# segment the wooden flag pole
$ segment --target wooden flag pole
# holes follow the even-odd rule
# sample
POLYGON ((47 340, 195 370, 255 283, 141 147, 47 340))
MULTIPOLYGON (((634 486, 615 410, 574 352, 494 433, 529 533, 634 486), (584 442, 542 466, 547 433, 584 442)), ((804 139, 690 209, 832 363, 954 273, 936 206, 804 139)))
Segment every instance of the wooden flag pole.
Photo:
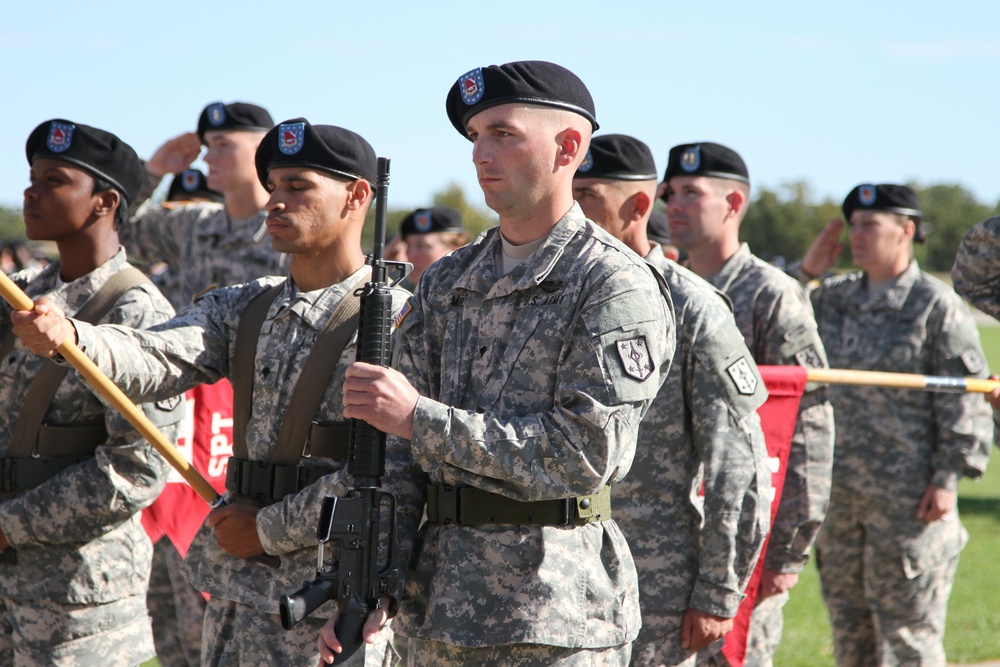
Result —
POLYGON ((842 384, 914 389, 938 392, 961 393, 988 393, 1000 387, 1000 381, 975 378, 938 376, 843 369, 818 369, 808 368, 807 373, 807 380, 811 382, 830 384, 842 384))

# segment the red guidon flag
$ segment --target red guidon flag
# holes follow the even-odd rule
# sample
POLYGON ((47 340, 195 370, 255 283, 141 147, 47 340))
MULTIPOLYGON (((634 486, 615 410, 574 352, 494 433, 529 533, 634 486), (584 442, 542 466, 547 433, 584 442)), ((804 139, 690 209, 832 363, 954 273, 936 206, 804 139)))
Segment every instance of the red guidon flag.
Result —
MULTIPOLYGON (((769 463, 772 474, 771 526, 773 524, 780 501, 792 437, 796 423, 800 399, 806 384, 806 369, 799 366, 757 366, 769 392, 768 400, 758 410, 769 456, 769 463)), ((745 591, 746 596, 739 607, 732 630, 726 635, 722 652, 732 667, 743 667, 750 619, 755 603, 768 542, 769 535, 745 591)))
MULTIPOLYGON (((220 494, 224 492, 228 459, 232 456, 233 390, 228 380, 223 379, 212 385, 201 385, 185 393, 186 412, 178 433, 177 448, 220 494)), ((186 483, 176 471, 172 471, 166 487, 157 500, 142 512, 142 523, 152 542, 156 542, 165 535, 183 557, 210 509, 208 504, 186 483)))

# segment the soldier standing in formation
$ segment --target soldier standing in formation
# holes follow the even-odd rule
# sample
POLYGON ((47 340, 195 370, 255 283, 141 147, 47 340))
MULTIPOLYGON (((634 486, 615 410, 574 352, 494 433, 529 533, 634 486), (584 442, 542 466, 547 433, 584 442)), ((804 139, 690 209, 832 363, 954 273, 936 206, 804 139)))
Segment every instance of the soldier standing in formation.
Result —
MULTIPOLYGON (((8 305, 4 304, 0 322, 4 348, 0 356, 0 430, 0 454, 5 475, 0 485, 0 664, 127 666, 138 664, 154 656, 153 638, 146 608, 146 589, 152 549, 140 522, 140 511, 157 497, 167 480, 168 464, 117 411, 105 406, 79 376, 15 346, 8 305)), ((127 263, 115 228, 127 218, 128 205, 135 200, 142 178, 142 166, 133 149, 109 132, 58 118, 41 124, 28 137, 26 148, 31 183, 24 193, 24 218, 28 239, 55 241, 60 258, 46 267, 18 273, 11 278, 34 299, 41 297, 84 319, 141 328, 163 322, 174 314, 171 305, 147 279, 127 263)), ((171 439, 182 416, 178 398, 140 406, 145 415, 171 439)))
POLYGON ((668 376, 639 427, 637 453, 630 474, 616 487, 615 516, 627 539, 639 573, 642 628, 633 648, 632 664, 641 667, 693 667, 698 651, 721 639, 730 629, 770 524, 770 477, 764 440, 756 410, 766 399, 766 390, 735 321, 728 300, 704 280, 664 256, 660 246, 647 240, 647 224, 655 199, 657 172, 649 146, 627 135, 601 135, 593 139, 587 157, 576 173, 573 185, 575 198, 585 214, 659 270, 670 289, 677 323, 677 348, 668 376))
MULTIPOLYGON (((827 360, 808 298, 800 285, 780 270, 752 255, 747 245, 739 242, 739 227, 749 203, 749 177, 745 163, 735 151, 715 143, 703 142, 672 147, 660 193, 666 204, 672 242, 689 253, 688 267, 727 295, 732 301, 737 323, 757 364, 827 367, 827 360)), ((751 667, 769 664, 781 638, 782 609, 804 566, 828 506, 833 450, 833 413, 824 388, 808 385, 802 397, 788 461, 784 486, 766 554, 759 592, 749 631, 746 664, 751 667)))
MULTIPOLYGON (((640 622, 635 566, 623 536, 611 515, 612 487, 627 473, 635 452, 637 427, 668 370, 676 341, 669 297, 642 260, 586 218, 572 199, 572 180, 597 126, 592 98, 582 80, 553 63, 533 61, 478 68, 460 77, 446 96, 449 119, 462 136, 473 141, 473 160, 488 206, 499 214, 500 226, 429 267, 397 322, 397 370, 362 364, 351 366, 345 386, 345 415, 361 419, 408 443, 413 457, 426 473, 428 521, 419 533, 399 616, 394 620, 395 645, 405 665, 627 665, 640 622)), ((326 633, 320 641, 336 645, 336 638, 326 633)))
MULTIPOLYGON (((290 254, 291 279, 262 278, 238 287, 219 288, 203 295, 177 317, 149 331, 93 326, 65 320, 58 310, 39 305, 33 313, 18 313, 23 342, 37 352, 48 353, 64 336, 76 337, 96 363, 131 396, 156 397, 175 395, 195 385, 230 376, 236 391, 236 456, 230 460, 227 481, 231 503, 210 513, 183 563, 192 583, 212 596, 206 610, 201 665, 311 665, 317 662, 316 638, 325 608, 287 632, 280 627, 277 601, 315 575, 315 533, 323 496, 344 494, 347 426, 343 419, 342 386, 347 365, 355 358, 356 326, 340 351, 320 334, 339 304, 357 302, 352 290, 362 285, 368 274, 360 244, 365 215, 372 201, 377 162, 372 147, 357 134, 335 126, 313 126, 304 119, 293 119, 269 131, 255 155, 258 178, 269 190, 267 226, 275 250, 290 254), (306 368, 322 362, 334 354, 330 378, 298 386, 306 368), (252 559, 264 553, 280 557, 280 567, 269 567, 252 559), (314 399, 320 405, 314 414, 297 414, 314 399), (322 389, 322 397, 311 395, 314 384, 322 389)), ((396 493, 401 498, 418 497, 418 490, 405 488, 396 493)), ((390 479, 409 480, 416 473, 396 471, 390 479)), ((400 306, 407 293, 398 291, 400 306)))
MULTIPOLYGON (((974 394, 935 393, 862 386, 836 386, 828 390, 837 415, 836 450, 830 508, 817 543, 817 559, 824 598, 833 626, 835 656, 839 667, 860 667, 868 665, 945 665, 943 638, 947 603, 959 557, 968 537, 957 516, 956 491, 960 477, 983 474, 977 455, 992 437, 988 407, 974 394)), ((842 209, 849 226, 853 261, 862 271, 824 280, 810 294, 830 362, 837 367, 931 375, 985 377, 988 373, 975 322, 963 301, 947 286, 920 270, 912 255, 914 241, 922 242, 921 213, 916 193, 908 187, 894 184, 862 184, 851 190, 842 209)), ((801 267, 810 275, 822 276, 834 261, 832 226, 819 242, 829 252, 813 247, 801 267)))

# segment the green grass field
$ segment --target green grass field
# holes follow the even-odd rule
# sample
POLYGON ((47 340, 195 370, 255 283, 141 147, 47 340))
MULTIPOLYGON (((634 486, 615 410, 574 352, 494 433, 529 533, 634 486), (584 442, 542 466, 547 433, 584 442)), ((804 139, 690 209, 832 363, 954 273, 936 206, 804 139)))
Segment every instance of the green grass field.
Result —
MULTIPOLYGON (((977 482, 964 479, 959 488, 959 511, 971 539, 962 553, 954 587, 950 600, 945 639, 946 652, 950 663, 965 664, 1000 658, 1000 595, 996 594, 1000 586, 1000 466, 995 449, 993 460, 984 478, 977 482)), ((803 574, 786 607, 783 640, 773 662, 778 667, 830 667, 834 665, 829 624, 820 594, 818 574, 811 565, 803 574)), ((981 327, 980 332, 987 357, 994 372, 1000 371, 1000 327, 981 327)))

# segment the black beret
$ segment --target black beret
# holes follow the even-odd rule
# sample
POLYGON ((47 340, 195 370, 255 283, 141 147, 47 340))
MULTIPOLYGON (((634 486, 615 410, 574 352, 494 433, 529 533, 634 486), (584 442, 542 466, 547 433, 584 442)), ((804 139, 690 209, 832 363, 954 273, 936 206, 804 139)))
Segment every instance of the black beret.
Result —
POLYGON ((374 188, 377 177, 377 158, 374 150, 368 142, 359 135, 346 129, 330 125, 311 125, 305 118, 297 118, 283 122, 268 132, 260 143, 255 156, 256 167, 259 180, 266 187, 269 169, 276 167, 305 167, 331 173, 341 179, 352 180, 363 179, 369 181, 374 188))
POLYGON ((658 177, 652 153, 646 144, 630 136, 619 134, 609 134, 593 138, 586 156, 575 174, 576 178, 594 178, 631 181, 654 180, 658 177))
POLYGON ((451 208, 439 206, 428 209, 418 209, 404 218, 400 225, 400 234, 404 239, 410 235, 437 232, 456 232, 463 231, 461 213, 451 208))
POLYGON ((145 172, 141 160, 132 148, 113 134, 102 130, 62 119, 54 119, 42 123, 33 130, 26 143, 26 154, 29 165, 38 157, 60 160, 81 168, 94 176, 110 182, 123 196, 128 203, 134 201, 145 179, 145 172))
POLYGON ((922 214, 916 192, 912 189, 904 185, 888 184, 861 184, 852 189, 844 201, 842 207, 845 218, 849 221, 853 212, 858 209, 867 210, 892 212, 920 219, 922 214))
POLYGON ((699 142, 675 146, 670 150, 663 181, 668 181, 675 176, 700 176, 735 180, 749 184, 749 176, 747 168, 743 160, 737 152, 725 146, 709 142, 699 142))
POLYGON ((671 238, 667 216, 663 210, 654 210, 650 215, 647 227, 647 236, 649 240, 654 241, 663 245, 671 245, 671 238))
POLYGON ((553 107, 573 112, 582 116, 590 122, 594 131, 598 129, 593 99, 585 85, 576 75, 561 66, 546 61, 520 61, 473 70, 461 76, 449 91, 446 101, 446 107, 449 119, 460 134, 467 137, 466 124, 471 117, 494 106, 511 103, 522 103, 553 107))
POLYGON ((220 102, 207 105, 199 117, 197 131, 199 137, 204 144, 206 131, 219 130, 264 131, 270 130, 275 125, 271 116, 264 108, 253 104, 242 102, 235 102, 227 104, 220 102))
POLYGON ((204 174, 199 169, 188 169, 174 175, 166 196, 166 201, 180 201, 187 200, 193 197, 199 197, 204 199, 221 203, 224 199, 222 194, 209 188, 204 174))

